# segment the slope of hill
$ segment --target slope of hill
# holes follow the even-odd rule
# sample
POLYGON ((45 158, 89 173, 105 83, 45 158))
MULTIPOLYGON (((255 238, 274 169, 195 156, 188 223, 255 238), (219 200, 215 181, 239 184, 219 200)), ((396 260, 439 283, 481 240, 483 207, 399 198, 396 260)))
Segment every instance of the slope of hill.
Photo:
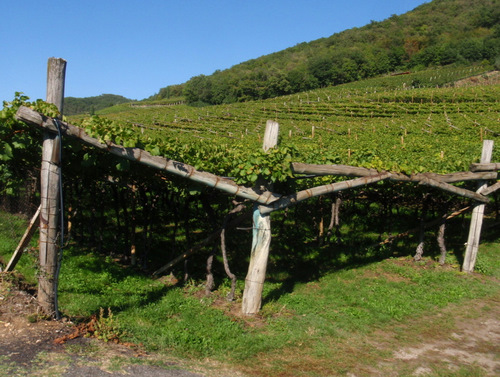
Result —
POLYGON ((211 76, 198 75, 183 84, 162 88, 154 98, 159 99, 179 95, 181 89, 189 103, 218 104, 269 98, 358 80, 400 70, 418 70, 424 67, 479 62, 496 66, 500 65, 500 5, 498 0, 433 0, 403 15, 394 15, 381 22, 373 22, 361 28, 355 28, 307 43, 301 43, 291 48, 244 62, 224 71, 216 71, 211 76))

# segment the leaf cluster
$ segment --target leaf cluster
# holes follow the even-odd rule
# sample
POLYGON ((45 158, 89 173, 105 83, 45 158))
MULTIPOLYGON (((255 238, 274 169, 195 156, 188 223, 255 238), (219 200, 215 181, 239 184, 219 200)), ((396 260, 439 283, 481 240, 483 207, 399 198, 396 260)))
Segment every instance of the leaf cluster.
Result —
POLYGON ((52 117, 58 117, 60 114, 56 107, 41 100, 30 102, 28 97, 21 92, 16 92, 15 97, 11 102, 3 101, 3 108, 0 112, 0 183, 0 195, 13 195, 26 178, 26 174, 33 168, 34 164, 39 165, 39 158, 35 157, 40 155, 41 148, 41 144, 37 137, 39 134, 34 130, 23 123, 15 119, 15 115, 20 106, 27 106, 32 108, 37 111, 52 117))
MULTIPOLYGON (((146 150, 154 156, 162 156, 194 166, 197 170, 205 170, 220 175, 233 177, 238 184, 251 186, 260 178, 266 182, 274 183, 283 182, 292 176, 290 165, 297 153, 297 149, 292 146, 278 146, 265 153, 261 148, 248 154, 245 146, 241 144, 230 147, 224 144, 216 145, 208 143, 198 142, 192 139, 187 143, 181 143, 169 137, 161 137, 140 132, 127 125, 100 116, 92 116, 82 121, 81 125, 89 136, 96 138, 102 143, 113 143, 129 148, 140 148, 146 150)), ((91 158, 89 154, 85 154, 84 160, 89 162, 91 158)), ((129 165, 121 164, 122 168, 129 165)), ((92 164, 96 161, 92 160, 92 164)))
POLYGON ((292 146, 278 146, 266 152, 261 150, 251 153, 250 155, 242 156, 234 160, 234 163, 230 174, 235 177, 235 182, 239 184, 250 186, 254 184, 260 179, 265 182, 273 183, 284 182, 288 179, 294 177, 290 169, 290 164, 297 155, 297 149, 292 146))

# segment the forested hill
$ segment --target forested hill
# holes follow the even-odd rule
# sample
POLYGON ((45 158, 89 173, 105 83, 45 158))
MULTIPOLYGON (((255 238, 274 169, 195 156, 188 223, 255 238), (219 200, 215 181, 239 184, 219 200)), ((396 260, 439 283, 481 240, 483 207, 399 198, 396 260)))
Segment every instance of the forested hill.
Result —
POLYGON ((81 98, 71 97, 66 97, 64 100, 64 115, 72 115, 86 113, 93 115, 95 111, 96 111, 122 103, 131 102, 132 100, 119 95, 109 94, 102 94, 102 95, 90 97, 81 98))
POLYGON ((381 22, 373 21, 364 27, 351 29, 311 42, 305 42, 284 50, 239 64, 223 71, 217 71, 210 76, 198 75, 183 84, 163 88, 152 98, 161 99, 184 94, 189 103, 221 104, 239 101, 263 99, 327 86, 340 84, 391 72, 415 70, 425 67, 439 65, 480 63, 500 66, 500 0, 434 0, 402 15, 394 15, 381 22))

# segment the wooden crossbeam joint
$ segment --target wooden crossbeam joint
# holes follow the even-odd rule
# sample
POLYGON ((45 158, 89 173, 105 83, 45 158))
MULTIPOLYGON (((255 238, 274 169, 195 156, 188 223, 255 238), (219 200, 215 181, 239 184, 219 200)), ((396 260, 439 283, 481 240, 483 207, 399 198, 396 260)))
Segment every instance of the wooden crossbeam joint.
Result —
POLYGON ((469 169, 473 172, 484 171, 496 171, 500 170, 500 163, 475 163, 471 164, 469 169))

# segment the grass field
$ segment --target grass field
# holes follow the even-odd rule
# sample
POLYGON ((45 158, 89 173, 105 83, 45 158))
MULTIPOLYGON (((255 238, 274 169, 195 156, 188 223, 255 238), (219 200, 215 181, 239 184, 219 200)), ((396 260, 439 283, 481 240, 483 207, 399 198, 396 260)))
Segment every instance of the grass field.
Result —
MULTIPOLYGON (((263 311, 256 317, 246 317, 239 314, 242 285, 240 280, 236 302, 226 302, 225 297, 229 289, 229 281, 221 281, 216 291, 210 296, 205 296, 203 283, 194 281, 182 284, 168 277, 155 280, 97 254, 71 248, 66 249, 60 283, 60 307, 64 315, 81 322, 100 311, 101 339, 107 340, 119 335, 122 340, 142 345, 145 350, 199 360, 211 359, 242 371, 245 375, 266 376, 274 375, 299 376, 342 375, 355 370, 361 375, 372 375, 374 366, 405 346, 415 346, 415 338, 424 343, 446 335, 448 331, 456 331, 457 319, 465 314, 472 319, 498 310, 500 267, 500 241, 494 240, 482 244, 477 265, 483 273, 465 274, 460 272, 458 260, 453 254, 449 256, 447 265, 441 266, 431 256, 415 263, 410 256, 401 256, 370 263, 348 265, 326 273, 322 277, 305 282, 292 282, 271 277, 265 285, 263 311)), ((448 359, 427 366, 435 375, 478 376, 488 375, 481 366, 454 357, 452 362, 448 359), (451 375, 450 365, 459 368, 451 375)), ((3 223, 1 230, 2 254, 4 260, 23 228, 23 221, 1 214, 10 223, 9 229, 17 229, 14 237, 3 223)), ((400 370, 410 375, 414 371, 400 359, 400 370)), ((490 231, 486 236, 490 240, 495 234, 490 231)), ((375 368, 389 370, 387 364, 375 368)))

